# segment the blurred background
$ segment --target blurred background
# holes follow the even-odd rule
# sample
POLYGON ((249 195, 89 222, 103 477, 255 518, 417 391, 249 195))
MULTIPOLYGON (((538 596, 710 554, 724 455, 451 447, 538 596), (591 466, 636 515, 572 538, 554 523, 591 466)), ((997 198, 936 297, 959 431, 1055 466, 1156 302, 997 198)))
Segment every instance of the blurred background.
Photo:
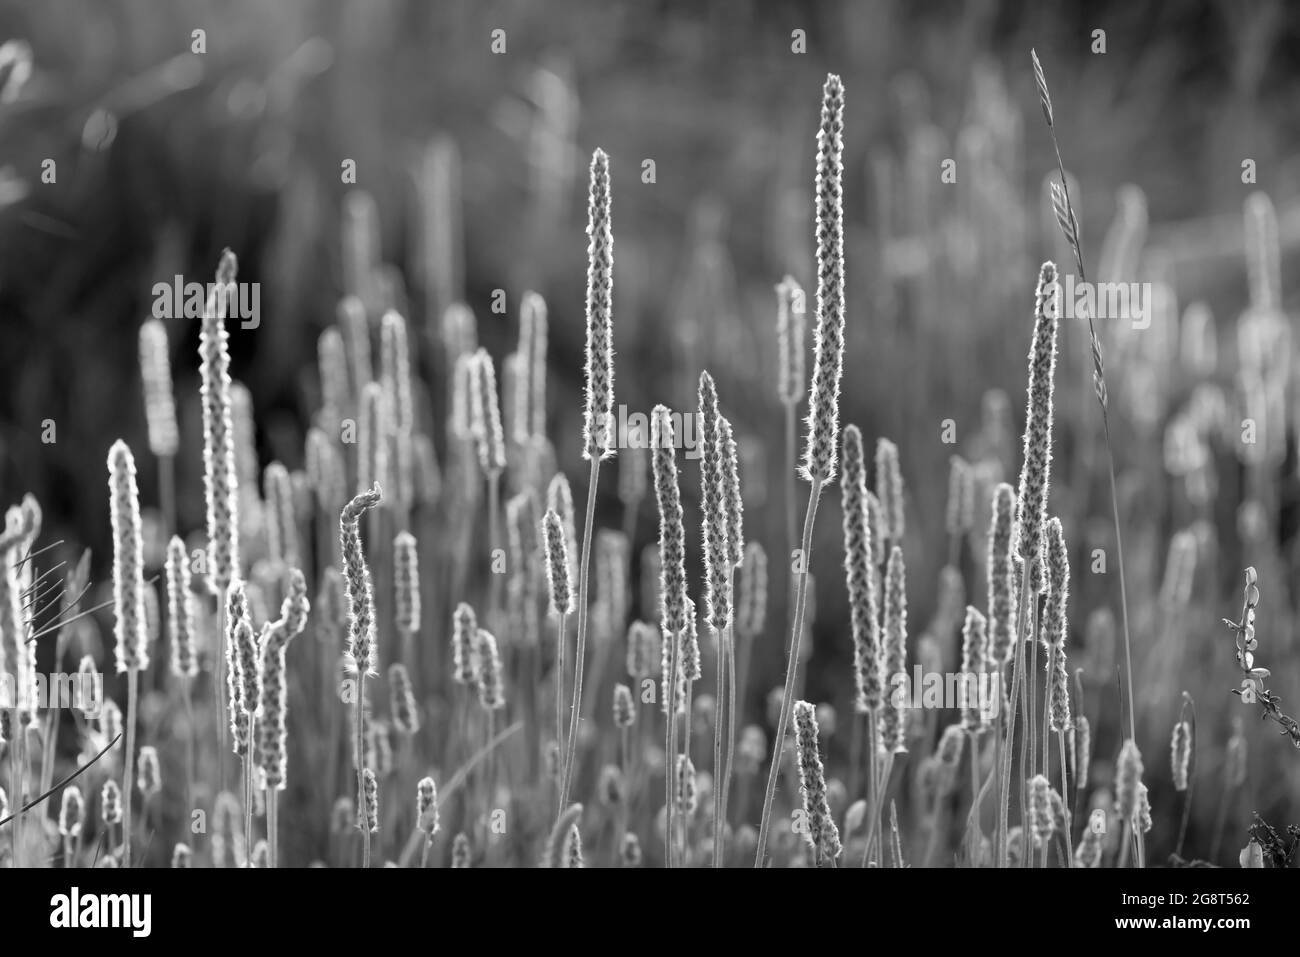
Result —
MULTIPOLYGON (((1028 3, 522 2, 46 0, 0 5, 0 241, 0 492, 6 504, 33 490, 45 508, 45 539, 93 549, 94 579, 109 576, 104 454, 115 437, 146 448, 136 337, 158 282, 210 280, 223 247, 239 255, 239 280, 260 283, 261 326, 230 331, 234 373, 252 396, 257 460, 302 468, 304 433, 321 398, 315 349, 345 292, 406 315, 422 388, 420 418, 444 458, 448 371, 442 316, 457 301, 474 310, 479 340, 498 360, 515 347, 523 291, 541 292, 550 311, 548 424, 559 466, 586 495, 580 442, 587 163, 596 146, 610 153, 614 203, 616 398, 631 411, 692 407, 700 369, 711 370, 741 446, 747 534, 767 545, 774 581, 767 636, 756 645, 745 720, 761 724, 784 662, 784 409, 776 393, 776 284, 787 274, 813 291, 813 164, 821 89, 827 71, 844 78, 848 323, 842 419, 899 444, 905 485, 912 659, 956 668, 962 605, 985 606, 983 560, 989 489, 1017 475, 1035 277, 1041 260, 1070 261, 1045 198, 1056 161, 1034 89, 1029 50, 1036 47, 1047 74, 1091 279, 1153 282, 1157 306, 1149 329, 1102 322, 1129 592, 1139 730, 1158 825, 1147 840, 1157 863, 1176 849, 1183 797, 1171 786, 1167 744, 1186 690, 1196 702, 1198 789, 1183 854, 1234 865, 1252 809, 1277 825, 1300 822, 1300 753, 1238 700, 1232 638, 1219 619, 1239 616, 1244 566, 1260 569, 1259 654, 1285 707, 1299 707, 1296 400, 1291 365, 1300 219, 1300 16, 1284 2, 1032 4, 1028 3), (952 454, 973 464, 979 490, 976 524, 956 550, 964 597, 939 584, 953 550, 944 524, 952 454), (1223 763, 1236 716, 1252 756, 1244 785, 1224 788, 1223 763), (1258 443, 1241 442, 1244 417, 1259 423, 1258 443), (954 184, 940 180, 944 160, 956 160, 954 184), (42 442, 44 420, 56 423, 57 442, 42 442)), ((1086 327, 1067 321, 1061 331, 1052 501, 1072 550, 1071 663, 1086 668, 1083 708, 1093 723, 1097 781, 1109 781, 1120 740, 1117 685, 1119 592, 1099 413, 1092 392, 1086 327)), ((815 609, 804 694, 849 714, 852 682, 837 495, 825 496, 814 545, 815 609)), ((196 319, 168 321, 180 429, 178 527, 187 534, 204 527, 196 319)), ((601 485, 597 525, 622 521, 614 480, 601 485)), ((653 501, 639 512, 632 555, 655 539, 653 501)), ((682 473, 691 543, 699 490, 692 462, 682 473)), ((153 470, 142 467, 142 498, 157 502, 153 470)))

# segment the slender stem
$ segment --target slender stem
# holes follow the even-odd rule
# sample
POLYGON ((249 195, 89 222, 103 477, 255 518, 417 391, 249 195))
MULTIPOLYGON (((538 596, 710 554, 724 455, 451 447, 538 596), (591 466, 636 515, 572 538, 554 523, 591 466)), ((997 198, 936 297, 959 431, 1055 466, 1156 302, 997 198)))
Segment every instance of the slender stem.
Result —
POLYGON ((218 594, 216 604, 216 627, 217 649, 215 665, 213 672, 214 687, 213 692, 217 705, 218 758, 217 763, 219 793, 226 790, 227 753, 228 710, 226 678, 225 594, 218 594))
POLYGON ((249 868, 254 866, 252 851, 255 845, 254 816, 253 812, 255 798, 253 784, 253 752, 252 748, 253 732, 250 721, 249 740, 249 747, 243 759, 245 824, 245 839, 248 852, 246 859, 246 863, 249 868))
MULTIPOLYGON (((692 701, 694 680, 687 679, 685 683, 684 710, 684 722, 682 738, 682 754, 688 763, 690 762, 690 751, 693 734, 693 722, 692 701)), ((683 866, 689 866, 689 834, 691 814, 683 807, 682 813, 678 815, 680 828, 681 846, 681 853, 678 859, 683 866)))
POLYGON ((561 796, 561 807, 567 806, 576 760, 576 745, 582 696, 583 673, 588 620, 588 600, 590 555, 596 496, 600 465, 600 457, 593 455, 591 461, 584 531, 581 552, 578 597, 578 632, 576 649, 573 696, 570 714, 569 736, 561 796))
POLYGON ((26 733, 20 720, 18 708, 11 709, 11 731, 13 738, 10 748, 11 786, 13 792, 13 800, 17 807, 13 815, 13 825, 11 829, 13 868, 23 867, 21 858, 23 814, 25 810, 23 772, 23 746, 26 733))
POLYGON ((278 819, 278 789, 271 787, 266 790, 267 826, 268 860, 269 868, 273 869, 277 868, 278 819))
POLYGON ((863 868, 867 868, 871 850, 883 812, 884 799, 887 795, 895 755, 891 752, 885 755, 881 768, 879 783, 875 802, 869 808, 869 821, 866 845, 862 864, 863 868))
MULTIPOLYGON (((734 625, 727 630, 726 637, 728 660, 728 692, 726 750, 724 759, 723 798, 722 812, 723 821, 721 835, 725 844, 731 784, 733 774, 736 737, 737 693, 736 688, 736 663, 734 629, 734 625)), ((725 864, 725 846, 722 857, 725 864)))
MULTIPOLYGON (((1042 772, 1050 781, 1050 718, 1051 680, 1057 648, 1054 642, 1047 650, 1046 675, 1043 698, 1042 745, 1042 772)), ((1066 799, 1062 792, 1062 801, 1066 799)))
POLYGON ((725 691, 725 677, 726 659, 724 646, 726 642, 724 632, 713 632, 717 643, 716 658, 716 689, 714 715, 714 740, 713 763, 714 782, 713 793, 713 843, 712 866, 716 868, 722 867, 722 838, 724 774, 722 770, 723 754, 723 706, 725 691))
POLYGON ((974 826, 968 827, 969 843, 967 854, 967 862, 970 867, 980 867, 980 853, 979 825, 981 804, 981 791, 979 781, 979 766, 978 739, 976 730, 968 730, 971 795, 971 818, 974 826))
POLYGON ((860 775, 860 762, 864 716, 855 710, 851 716, 850 771, 848 793, 848 799, 850 803, 857 798, 860 775))
POLYGON ((487 477, 488 495, 489 542, 490 555, 489 560, 489 604, 488 619, 494 632, 500 627, 501 615, 501 587, 503 575, 497 572, 496 562, 501 548, 499 525, 500 472, 494 469, 487 477))
POLYGON ((674 791, 676 768, 676 756, 677 676, 680 669, 679 652, 680 640, 678 634, 669 632, 664 635, 664 640, 670 643, 668 675, 666 677, 664 770, 666 802, 665 807, 665 866, 671 869, 673 858, 673 823, 675 798, 674 791))
POLYGON ((196 730, 194 724, 194 714, 192 702, 191 678, 182 676, 179 680, 188 728, 188 733, 186 743, 185 771, 186 775, 186 805, 187 813, 192 813, 193 807, 194 760, 196 730))
POLYGON ((766 787, 756 854, 755 867, 763 867, 770 827, 776 784, 779 773, 785 733, 793 709, 793 693, 799 660, 799 647, 803 625, 812 542, 812 532, 823 479, 813 478, 805 518, 797 582, 794 619, 789 643, 781 712, 775 732, 770 770, 766 787))
MULTIPOLYGON (((557 758, 562 764, 565 753, 564 740, 563 706, 564 696, 563 690, 566 665, 566 648, 567 614, 561 611, 558 616, 557 628, 555 678, 556 724, 556 736, 557 758)), ((557 797, 559 801, 556 818, 564 808, 561 792, 562 786, 562 766, 557 771, 557 797)))
MULTIPOLYGON (((867 786, 866 797, 868 811, 874 806, 876 800, 877 782, 876 778, 877 762, 876 737, 876 716, 874 711, 868 711, 865 716, 866 743, 865 747, 867 786)), ((865 868, 870 849, 870 840, 868 839, 863 864, 865 868)))
POLYGON ((363 731, 365 698, 365 675, 363 667, 359 664, 357 670, 357 697, 355 719, 355 759, 357 783, 357 800, 356 809, 362 835, 362 867, 368 869, 370 865, 371 851, 370 833, 365 806, 365 793, 364 774, 365 756, 363 731))
POLYGON ((1064 806, 1066 819, 1065 840, 1065 866, 1069 868, 1073 867, 1073 856, 1072 852, 1073 838, 1073 804, 1069 797, 1069 793, 1067 785, 1067 770, 1065 732, 1063 728, 1057 734, 1060 763, 1061 797, 1064 806))
POLYGON ((174 455, 160 456, 157 460, 159 483, 159 492, 160 506, 164 524, 163 535, 164 539, 168 538, 176 531, 176 500, 174 455))
POLYGON ((787 553, 792 552, 795 547, 797 531, 796 506, 796 477, 797 473, 796 452, 797 418, 796 413, 796 403, 786 402, 785 433, 786 468, 785 475, 787 553))
MULTIPOLYGON (((1011 768, 1013 757, 1018 702, 1022 702, 1024 697, 1023 676, 1025 663, 1023 632, 1024 617, 1028 594, 1028 568, 1023 574, 1017 604, 1015 641, 1012 668, 1013 676, 1009 699, 1010 712, 1007 716, 1006 743, 1003 753, 999 815, 999 828, 1000 842, 998 862, 1000 867, 1007 867, 1009 863, 1009 835, 1008 820, 1009 816, 1011 768)), ((1022 804, 1023 810, 1023 788, 1021 788, 1022 804)))
POLYGON ((124 764, 123 801, 123 867, 131 868, 132 822, 132 801, 134 786, 135 736, 137 715, 138 681, 138 668, 132 666, 128 671, 128 709, 126 731, 126 752, 124 764))

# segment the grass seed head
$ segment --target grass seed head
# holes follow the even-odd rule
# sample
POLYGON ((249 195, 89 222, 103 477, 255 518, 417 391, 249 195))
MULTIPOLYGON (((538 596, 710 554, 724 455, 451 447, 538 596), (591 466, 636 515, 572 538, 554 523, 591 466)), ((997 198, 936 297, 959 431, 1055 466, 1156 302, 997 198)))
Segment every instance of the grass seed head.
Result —
POLYGON ((584 459, 609 458, 614 454, 616 441, 613 422, 614 380, 612 334, 613 243, 611 220, 611 196, 608 156, 598 148, 593 154, 591 163, 587 234, 589 238, 586 308, 584 459))

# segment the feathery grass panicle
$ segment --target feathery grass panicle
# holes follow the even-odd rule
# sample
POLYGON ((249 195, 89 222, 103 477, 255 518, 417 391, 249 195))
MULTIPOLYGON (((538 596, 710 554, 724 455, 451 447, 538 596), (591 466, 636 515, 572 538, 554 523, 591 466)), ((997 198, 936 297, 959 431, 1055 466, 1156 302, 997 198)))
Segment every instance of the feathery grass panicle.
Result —
POLYGON ((463 831, 456 834, 452 844, 451 869, 470 869, 472 862, 472 849, 469 838, 463 831))
POLYGON ((620 848, 620 863, 622 867, 629 868, 639 867, 642 862, 642 853, 639 839, 636 834, 628 833, 623 836, 620 848))
POLYGON ((1029 782, 1029 805, 1028 824, 1034 837, 1035 847, 1046 847, 1055 830, 1055 820, 1052 812, 1050 795, 1051 789, 1048 779, 1043 774, 1037 774, 1029 782))
POLYGON ((989 633, 993 665, 998 667, 1010 661, 1014 652, 1018 625, 1016 621, 1016 580, 1012 546, 1014 525, 1015 503, 1014 491, 1008 483, 999 483, 994 492, 990 527, 988 539, 987 576, 987 598, 989 633))
POLYGON ((1191 724, 1185 720, 1179 720, 1174 726, 1171 738, 1171 765, 1173 782, 1176 790, 1180 792, 1187 790, 1188 784, 1192 739, 1191 724))
MULTIPOLYGON (((905 565, 901 548, 895 544, 891 550, 886 570, 883 627, 884 656, 881 683, 888 688, 892 676, 906 670, 907 612, 905 565)), ((882 745, 888 752, 904 752, 905 711, 892 700, 892 696, 886 696, 881 723, 882 745)))
POLYGON ((59 833, 66 838, 76 838, 82 833, 85 817, 85 808, 83 796, 80 788, 75 785, 68 785, 62 793, 58 825, 59 833))
POLYGON ((337 429, 344 412, 351 407, 348 366, 342 334, 337 326, 329 326, 319 336, 317 344, 317 357, 322 409, 320 420, 323 428, 331 431, 337 429))
POLYGON ((369 768, 365 768, 363 772, 363 782, 364 808, 358 824, 371 833, 377 833, 379 829, 378 782, 375 772, 369 768))
POLYGON ((111 447, 108 458, 111 521, 113 532, 113 594, 115 653, 118 673, 148 669, 149 658, 144 601, 142 527, 134 457, 126 443, 119 439, 111 447))
POLYGON ((838 832, 828 803, 827 790, 819 743, 819 731, 815 707, 807 701, 797 701, 794 706, 794 716, 797 738, 796 756, 800 781, 800 789, 806 821, 805 838, 821 858, 835 859, 842 851, 838 832))
POLYGON ((1068 755, 1071 761, 1071 771, 1078 790, 1082 791, 1088 784, 1091 759, 1091 739, 1090 722, 1084 713, 1080 712, 1075 715, 1074 720, 1067 730, 1068 755))
POLYGON ((147 800, 161 791, 162 787, 161 772, 158 753, 156 748, 152 746, 145 746, 140 749, 138 757, 138 770, 137 787, 147 800))
POLYGON ((733 568, 743 567, 745 553, 743 527, 743 499, 740 486, 738 450, 731 421, 720 415, 718 421, 718 439, 722 457, 723 497, 727 520, 727 563, 733 568))
POLYGON ((965 534, 973 527, 974 499, 974 474, 970 465, 962 457, 954 455, 950 459, 949 485, 945 521, 946 530, 949 535, 955 537, 965 534))
POLYGON ((346 480, 344 459, 338 447, 322 429, 313 427, 308 433, 305 445, 305 464, 309 484, 321 511, 331 515, 341 509, 346 497, 346 480))
POLYGON ((1060 290, 1055 263, 1048 261, 1041 266, 1035 298, 1034 328, 1029 355, 1026 422, 1023 445, 1023 461, 1017 496, 1019 540, 1018 552, 1027 563, 1030 588, 1034 594, 1041 594, 1047 585, 1043 539, 1048 500, 1052 451, 1054 377, 1056 364, 1060 290))
POLYGON ((179 536, 173 536, 168 543, 165 565, 165 574, 168 614, 168 632, 171 649, 170 664, 172 673, 179 677, 194 678, 198 673, 198 663, 195 647, 196 617, 195 598, 191 590, 191 573, 189 559, 184 542, 179 536))
POLYGON ((163 320, 151 318, 142 323, 139 333, 139 357, 144 397, 148 442, 151 453, 160 458, 174 456, 178 450, 179 439, 172 380, 167 332, 163 320))
POLYGON ((545 408, 547 333, 547 306, 543 298, 534 291, 525 291, 520 306, 520 333, 517 354, 519 358, 519 378, 515 385, 516 413, 513 418, 513 439, 521 444, 545 435, 546 414, 545 408))
POLYGON ((223 252, 217 271, 217 282, 208 298, 201 326, 199 351, 204 434, 204 479, 208 549, 207 573, 218 594, 222 595, 239 572, 238 495, 232 416, 229 337, 225 324, 236 267, 235 256, 228 249, 223 252))
POLYGON ((625 684, 619 683, 615 685, 613 697, 613 718, 615 726, 621 729, 630 728, 636 722, 636 706, 631 689, 625 684))
POLYGON ((610 634, 621 633, 628 616, 627 582, 629 577, 630 547, 627 537, 622 531, 611 529, 598 529, 595 536, 594 570, 596 578, 596 602, 603 610, 606 626, 610 634))
POLYGON ((101 809, 101 819, 106 826, 112 826, 121 823, 123 819, 121 789, 115 780, 110 778, 102 787, 100 798, 101 809))
POLYGON ((277 461, 266 466, 263 477, 263 490, 266 503, 266 527, 269 557, 275 562, 290 566, 297 566, 301 563, 297 521, 294 509, 290 476, 283 464, 277 461))
POLYGON ((434 835, 438 833, 440 825, 437 792, 436 785, 433 778, 426 776, 419 781, 417 787, 417 813, 416 817, 418 829, 426 835, 426 840, 431 841, 434 835))
POLYGON ((660 519, 659 542, 660 583, 659 591, 662 626, 666 636, 679 635, 686 626, 685 534, 676 460, 674 434, 670 412, 666 406, 656 405, 652 414, 652 470, 660 519))
POLYGON ((287 775, 288 709, 288 672, 286 658, 289 643, 305 630, 310 607, 305 577, 299 569, 291 568, 287 577, 286 593, 282 603, 280 618, 264 625, 259 652, 260 692, 256 712, 258 736, 257 760, 262 789, 284 790, 287 775))
POLYGON ((476 376, 475 370, 476 358, 474 352, 457 355, 453 369, 449 424, 449 431, 454 438, 463 442, 467 442, 474 438, 472 418, 473 393, 476 376))
POLYGON ((878 438, 875 453, 876 483, 876 496, 880 505, 881 541, 895 544, 902 541, 905 531, 904 493, 897 446, 890 439, 878 438))
POLYGON ((737 586, 736 617, 736 628, 741 637, 753 637, 761 634, 765 628, 768 596, 768 563, 766 553, 761 543, 755 539, 745 544, 743 561, 737 586))
POLYGON ((340 516, 340 551, 343 556, 345 595, 348 606, 348 646, 346 656, 347 666, 352 673, 376 676, 378 662, 373 587, 360 536, 359 525, 361 516, 368 510, 378 505, 382 497, 380 485, 376 484, 356 495, 343 509, 340 516))
POLYGON ((393 663, 388 670, 390 697, 390 711, 394 727, 401 733, 409 736, 418 732, 420 726, 418 709, 411 680, 405 665, 398 663, 393 663))
POLYGON ((384 487, 390 485, 388 445, 390 411, 388 407, 387 398, 381 385, 376 382, 369 382, 362 389, 360 404, 360 420, 357 431, 357 493, 363 493, 375 486, 384 487))
POLYGON ((414 634, 419 630, 421 618, 421 600, 417 540, 410 532, 402 531, 394 538, 394 560, 393 569, 395 596, 394 611, 394 624, 400 630, 408 634, 414 634))
POLYGON ((1053 732, 1063 732, 1074 727, 1071 717, 1069 690, 1069 678, 1065 646, 1063 642, 1055 646, 1051 659, 1051 673, 1046 677, 1049 683, 1050 705, 1049 730, 1053 732))
POLYGON ((581 835, 578 826, 574 823, 570 828, 565 838, 562 851, 563 867, 568 868, 585 868, 583 855, 581 835))
POLYGON ((865 460, 861 433, 857 426, 850 424, 843 431, 843 471, 841 482, 842 525, 845 551, 844 564, 850 612, 850 624, 854 648, 855 710, 861 714, 878 714, 882 701, 880 642, 876 598, 871 582, 871 572, 874 562, 872 530, 868 522, 865 460))
POLYGON ((654 625, 638 620, 633 622, 628 626, 627 637, 626 668, 629 675, 635 679, 643 679, 660 673, 658 659, 660 655, 658 630, 654 625))
MULTIPOLYGON (((576 560, 580 553, 578 549, 573 499, 570 485, 567 478, 563 473, 557 472, 552 478, 547 488, 547 508, 556 511, 562 522, 568 555, 571 561, 576 560)), ((575 587, 573 571, 570 567, 569 580, 571 589, 575 587)))
POLYGON ((1091 813, 1081 841, 1075 851, 1074 866, 1078 868, 1095 868, 1100 867, 1107 829, 1107 819, 1105 810, 1101 808, 1094 808, 1091 813))
POLYGON ((453 659, 453 682, 464 685, 469 685, 474 682, 478 670, 475 658, 475 641, 478 630, 476 615, 472 607, 462 601, 456 608, 453 615, 452 643, 453 659))
POLYGON ((698 799, 696 770, 692 762, 686 754, 678 754, 676 764, 674 799, 677 812, 681 813, 689 817, 693 816, 698 806, 698 799))
POLYGON ((705 573, 705 615, 708 626, 714 634, 722 634, 731 622, 731 598, 728 587, 728 522, 725 499, 725 481, 720 433, 717 395, 712 376, 705 370, 700 376, 699 391, 700 441, 703 447, 700 463, 701 473, 701 519, 705 573))
POLYGON ((611 218, 611 196, 608 157, 602 149, 596 149, 591 160, 587 234, 589 238, 586 308, 584 459, 607 459, 615 453, 616 438, 613 425, 614 379, 612 337, 613 244, 611 218))
POLYGON ((961 727, 970 731, 981 731, 988 728, 990 716, 979 700, 980 689, 979 682, 986 672, 988 647, 985 616, 974 606, 968 606, 962 634, 962 674, 969 677, 959 686, 965 695, 975 695, 974 700, 966 699, 961 710, 961 727))
POLYGON ((777 319, 778 363, 778 398, 786 405, 797 405, 803 396, 805 388, 805 358, 804 351, 806 300, 805 293, 793 277, 786 275, 776 287, 778 304, 777 319))
POLYGON ((816 213, 817 280, 814 343, 814 362, 807 417, 807 443, 802 475, 809 482, 827 482, 835 476, 836 468, 840 385, 843 367, 845 310, 843 198, 842 194, 844 91, 839 75, 828 74, 824 87, 821 120, 817 138, 816 213))
POLYGON ((1137 796, 1136 827, 1139 833, 1146 834, 1152 829, 1153 823, 1148 790, 1145 784, 1139 783, 1137 796))
POLYGON ((394 498, 401 510, 408 510, 413 499, 413 461, 411 443, 414 427, 414 413, 406 320, 394 310, 390 309, 383 315, 381 323, 381 383, 385 393, 389 411, 390 449, 390 477, 393 483, 394 498))
POLYGON ((542 531, 545 544, 547 575, 549 594, 549 611, 552 616, 568 615, 574 611, 572 574, 567 542, 562 520, 554 508, 548 508, 544 516, 542 531))
POLYGON ((472 370, 471 405, 471 431, 475 439, 480 467, 487 476, 499 475, 505 469, 505 452, 504 437, 494 364, 486 349, 480 348, 475 354, 472 370))
POLYGON ((566 866, 564 862, 565 843, 570 830, 577 826, 583 812, 583 804, 575 803, 565 808, 556 821, 551 830, 545 846, 542 865, 549 868, 560 868, 566 866))
POLYGON ((1131 739, 1125 739, 1117 762, 1116 773, 1116 808, 1122 819, 1130 824, 1134 824, 1139 810, 1140 791, 1144 769, 1141 754, 1135 742, 1131 739))
POLYGON ((494 711, 505 707, 504 686, 502 676, 501 665, 496 638, 486 630, 478 629, 475 639, 475 655, 479 665, 475 678, 475 683, 481 707, 487 711, 494 711))

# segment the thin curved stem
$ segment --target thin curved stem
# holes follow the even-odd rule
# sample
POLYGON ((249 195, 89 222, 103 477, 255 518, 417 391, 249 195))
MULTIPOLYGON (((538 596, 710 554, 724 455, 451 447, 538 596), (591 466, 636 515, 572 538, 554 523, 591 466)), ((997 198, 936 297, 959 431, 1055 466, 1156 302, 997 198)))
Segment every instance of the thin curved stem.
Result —
POLYGON ((584 531, 581 551, 578 598, 578 630, 575 663, 573 699, 571 706, 569 736, 561 796, 561 808, 567 807, 576 761, 576 745, 582 696, 583 673, 588 621, 589 568, 596 495, 601 458, 593 455, 591 461, 584 531))
POLYGON ((823 479, 813 478, 806 512, 797 580, 795 612, 788 649, 786 673, 780 717, 776 728, 769 774, 766 788, 756 852, 755 867, 762 867, 765 857, 775 791, 783 749, 785 732, 791 718, 795 680, 799 662, 799 647, 803 628, 809 565, 811 557, 812 532, 823 479))

